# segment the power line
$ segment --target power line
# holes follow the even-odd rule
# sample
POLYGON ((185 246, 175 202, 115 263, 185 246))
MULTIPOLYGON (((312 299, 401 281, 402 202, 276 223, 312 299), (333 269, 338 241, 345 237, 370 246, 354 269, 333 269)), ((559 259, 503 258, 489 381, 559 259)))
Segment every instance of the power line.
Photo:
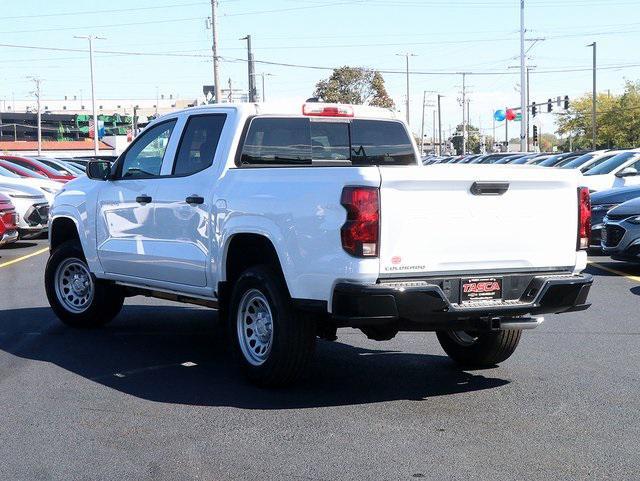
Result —
POLYGON ((115 9, 82 11, 64 12, 44 14, 37 14, 13 16, 3 16, 3 20, 25 19, 53 17, 73 16, 95 14, 108 14, 122 12, 142 11, 172 8, 179 8, 191 6, 207 4, 208 2, 201 1, 199 2, 195 2, 178 4, 174 3, 171 4, 157 5, 146 7, 138 7, 115 9))

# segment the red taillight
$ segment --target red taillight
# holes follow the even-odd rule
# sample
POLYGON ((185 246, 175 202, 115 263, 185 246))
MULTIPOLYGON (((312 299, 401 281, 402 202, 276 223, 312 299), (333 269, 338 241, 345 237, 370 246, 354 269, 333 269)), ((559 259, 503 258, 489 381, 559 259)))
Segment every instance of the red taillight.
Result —
POLYGON ((342 192, 341 203, 347 210, 347 220, 340 230, 343 249, 355 257, 374 257, 378 255, 379 224, 379 189, 372 187, 345 187, 342 192))
POLYGON ((584 250, 589 248, 589 240, 591 232, 591 206, 589 189, 585 187, 580 187, 578 190, 578 237, 577 246, 578 250, 584 250))
POLYGON ((306 116, 315 116, 338 117, 353 117, 354 115, 353 109, 350 105, 332 104, 313 103, 303 104, 302 114, 306 116))

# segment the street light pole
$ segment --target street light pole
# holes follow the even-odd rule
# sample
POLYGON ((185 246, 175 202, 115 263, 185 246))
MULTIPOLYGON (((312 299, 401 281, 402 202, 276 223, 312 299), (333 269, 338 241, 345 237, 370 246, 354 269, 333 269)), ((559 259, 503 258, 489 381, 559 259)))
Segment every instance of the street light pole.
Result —
POLYGON ((596 137, 597 129, 596 125, 597 119, 596 120, 597 98, 596 67, 597 65, 597 42, 592 43, 587 46, 593 48, 593 75, 592 98, 592 139, 593 149, 596 150, 596 137))
POLYGON ((97 157, 99 151, 99 132, 97 116, 95 92, 94 74, 93 53, 93 40, 106 38, 92 35, 87 36, 74 36, 74 38, 86 39, 89 43, 90 65, 91 94, 92 98, 92 112, 94 131, 94 152, 97 157))
POLYGON ((212 40, 213 71, 214 76, 215 102, 217 103, 221 103, 221 87, 219 79, 219 68, 218 45, 217 18, 217 0, 211 0, 212 17, 211 18, 212 40))
POLYGON ((247 50, 248 72, 248 101, 252 103, 256 101, 255 73, 254 60, 251 45, 251 35, 247 35, 239 40, 247 40, 247 50))
POLYGON ((466 133, 466 113, 465 115, 466 109, 466 73, 462 73, 462 114, 463 112, 462 121, 462 135, 463 139, 462 150, 462 156, 466 153, 467 142, 466 133))

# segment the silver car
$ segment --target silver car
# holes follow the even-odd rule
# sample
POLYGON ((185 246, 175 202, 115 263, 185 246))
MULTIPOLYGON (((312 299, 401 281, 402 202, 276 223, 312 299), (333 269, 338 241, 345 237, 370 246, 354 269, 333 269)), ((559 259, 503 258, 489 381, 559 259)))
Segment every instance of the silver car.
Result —
POLYGON ((640 197, 623 203, 609 211, 604 219, 601 244, 603 252, 616 260, 635 262, 640 262, 640 197))

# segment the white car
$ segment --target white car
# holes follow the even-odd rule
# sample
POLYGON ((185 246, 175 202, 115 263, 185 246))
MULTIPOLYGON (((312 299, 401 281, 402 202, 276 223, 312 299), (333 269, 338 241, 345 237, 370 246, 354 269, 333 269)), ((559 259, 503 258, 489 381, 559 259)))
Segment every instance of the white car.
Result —
POLYGON ((58 182, 44 178, 28 177, 22 177, 0 166, 0 182, 18 186, 29 186, 41 190, 47 201, 50 205, 52 203, 55 196, 62 188, 62 184, 58 182))
POLYGON ((593 192, 618 187, 640 185, 640 149, 634 149, 621 152, 598 165, 584 172, 584 177, 583 184, 593 192))
POLYGON ((0 176, 0 192, 9 197, 15 208, 18 219, 18 230, 20 239, 26 239, 35 237, 47 231, 48 225, 49 204, 46 200, 41 190, 31 187, 23 185, 7 184, 0 176))
POLYGON ((609 159, 617 154, 625 152, 625 150, 598 150, 600 151, 589 152, 571 160, 565 164, 560 166, 561 168, 568 169, 578 169, 583 173, 593 168, 609 159))
POLYGON ((492 366, 507 359, 515 350, 523 330, 538 327, 544 314, 584 310, 592 278, 580 272, 586 267, 590 213, 588 189, 580 187, 581 174, 574 170, 502 165, 421 165, 416 145, 406 124, 392 110, 339 104, 308 103, 303 105, 227 104, 204 106, 170 113, 150 123, 115 162, 90 162, 85 177, 68 182, 53 202, 50 233, 51 253, 44 276, 49 303, 62 322, 76 327, 104 325, 118 314, 126 296, 146 295, 217 308, 228 327, 232 349, 250 379, 262 385, 286 385, 302 375, 311 358, 317 336, 334 341, 338 327, 358 328, 373 340, 390 340, 400 331, 435 331, 441 344, 452 359, 469 366, 492 366))

